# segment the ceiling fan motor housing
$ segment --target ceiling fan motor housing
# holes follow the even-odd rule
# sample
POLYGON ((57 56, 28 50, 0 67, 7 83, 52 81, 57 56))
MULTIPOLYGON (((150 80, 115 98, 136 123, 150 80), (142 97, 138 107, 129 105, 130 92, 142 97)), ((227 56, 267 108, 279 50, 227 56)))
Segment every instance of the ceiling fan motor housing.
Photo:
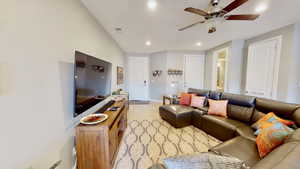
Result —
POLYGON ((213 6, 217 6, 219 4, 219 0, 211 0, 212 7, 213 6))

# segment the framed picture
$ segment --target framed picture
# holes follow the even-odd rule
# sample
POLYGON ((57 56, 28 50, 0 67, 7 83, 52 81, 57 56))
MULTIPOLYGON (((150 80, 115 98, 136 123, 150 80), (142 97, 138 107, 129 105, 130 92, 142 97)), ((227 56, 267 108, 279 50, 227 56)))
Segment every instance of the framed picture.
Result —
POLYGON ((123 67, 117 66, 117 84, 119 85, 124 83, 124 71, 123 67))

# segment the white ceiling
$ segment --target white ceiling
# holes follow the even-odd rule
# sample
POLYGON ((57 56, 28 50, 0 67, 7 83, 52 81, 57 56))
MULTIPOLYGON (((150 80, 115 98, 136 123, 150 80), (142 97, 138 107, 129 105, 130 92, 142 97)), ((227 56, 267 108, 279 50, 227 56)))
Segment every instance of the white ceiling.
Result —
MULTIPOLYGON (((257 21, 227 21, 217 26, 217 32, 213 34, 208 34, 206 25, 199 25, 182 32, 177 31, 177 29, 190 24, 201 19, 202 17, 182 11, 187 7, 193 7, 202 9, 206 9, 210 0, 156 0, 158 3, 157 9, 152 11, 147 8, 147 4, 148 0, 81 0, 85 5, 119 44, 123 50, 127 52, 144 53, 154 52, 168 50, 206 50, 231 40, 238 39, 245 39, 300 21, 300 0, 250 0, 229 14, 241 14, 254 13, 256 7, 262 3, 268 4, 268 9, 257 21), (152 42, 152 46, 146 46, 145 43, 148 39, 152 42), (120 27, 124 30, 120 32, 114 31, 116 27, 120 27), (195 44, 200 41, 204 44, 200 47, 195 44)), ((221 5, 225 6, 234 0, 221 0, 221 5)))

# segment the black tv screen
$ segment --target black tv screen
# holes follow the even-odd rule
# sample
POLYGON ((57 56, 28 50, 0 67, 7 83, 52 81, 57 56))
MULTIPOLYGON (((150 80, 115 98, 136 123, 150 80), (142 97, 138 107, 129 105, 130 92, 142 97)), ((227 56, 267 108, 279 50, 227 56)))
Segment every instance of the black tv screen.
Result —
POLYGON ((75 117, 104 100, 110 95, 111 91, 111 72, 112 64, 108 62, 88 55, 77 51, 75 53, 75 106, 74 117, 75 117))

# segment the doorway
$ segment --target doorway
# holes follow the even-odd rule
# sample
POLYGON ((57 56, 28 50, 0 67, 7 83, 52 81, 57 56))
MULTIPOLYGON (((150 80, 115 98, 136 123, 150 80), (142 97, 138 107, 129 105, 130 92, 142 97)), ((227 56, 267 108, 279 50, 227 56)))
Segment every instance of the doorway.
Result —
POLYGON ((145 101, 149 100, 149 92, 148 94, 149 87, 149 83, 148 85, 149 79, 149 58, 147 57, 128 57, 128 68, 129 94, 130 92, 129 99, 132 100, 136 100, 145 101))
POLYGON ((213 54, 213 69, 212 74, 213 72, 212 79, 212 90, 216 90, 222 92, 226 92, 227 90, 227 77, 228 67, 229 49, 227 48, 223 48, 223 49, 215 51, 213 54))

